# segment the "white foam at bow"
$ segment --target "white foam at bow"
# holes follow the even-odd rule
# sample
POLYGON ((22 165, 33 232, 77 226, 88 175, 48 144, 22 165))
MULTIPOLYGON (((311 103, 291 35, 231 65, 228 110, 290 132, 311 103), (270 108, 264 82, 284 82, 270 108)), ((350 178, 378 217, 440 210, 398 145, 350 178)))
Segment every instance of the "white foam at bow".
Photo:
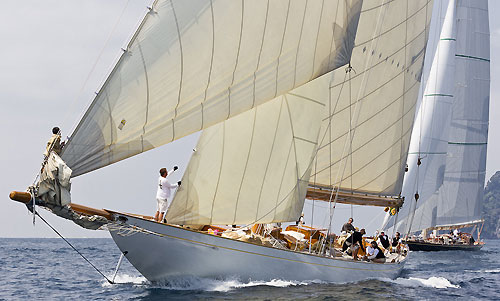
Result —
POLYGON ((460 288, 460 286, 456 285, 454 285, 447 279, 443 277, 431 277, 427 279, 419 278, 415 277, 411 277, 409 278, 399 278, 391 281, 401 285, 410 286, 424 286, 438 288, 460 288))
MULTIPOLYGON (((141 276, 133 276, 125 274, 117 274, 115 279, 115 283, 121 284, 125 284, 143 285, 148 283, 147 279, 145 277, 141 276)), ((113 285, 107 282, 108 281, 103 280, 102 287, 111 286, 113 285)), ((112 275, 108 275, 108 279, 112 279, 112 275)))

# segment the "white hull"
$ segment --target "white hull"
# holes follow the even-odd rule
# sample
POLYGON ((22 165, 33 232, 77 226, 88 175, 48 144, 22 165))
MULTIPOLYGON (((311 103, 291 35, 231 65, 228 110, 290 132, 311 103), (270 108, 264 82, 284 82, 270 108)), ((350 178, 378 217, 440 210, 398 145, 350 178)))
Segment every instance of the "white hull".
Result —
POLYGON ((295 280, 318 280, 341 283, 358 281, 371 278, 397 278, 405 262, 380 264, 321 257, 314 255, 273 248, 220 237, 154 222, 122 214, 117 214, 127 218, 126 224, 136 226, 152 233, 141 231, 123 234, 116 230, 110 230, 113 239, 122 252, 127 252, 126 257, 133 266, 150 281, 162 281, 177 277, 190 276, 216 278, 236 277, 243 281, 250 280, 270 280, 274 279, 295 280))

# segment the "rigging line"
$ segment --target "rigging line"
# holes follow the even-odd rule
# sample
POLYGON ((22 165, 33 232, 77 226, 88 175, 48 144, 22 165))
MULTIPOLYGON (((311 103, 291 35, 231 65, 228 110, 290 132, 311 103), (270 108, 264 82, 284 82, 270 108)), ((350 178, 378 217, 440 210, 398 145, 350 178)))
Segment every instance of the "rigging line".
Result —
MULTIPOLYGON (((70 106, 70 108, 74 108, 75 105, 79 98, 81 97, 82 93, 95 69, 105 49, 114 33, 124 14, 130 2, 130 0, 128 0, 125 5, 120 14, 111 31, 108 35, 105 42, 94 63, 79 91, 70 106)), ((72 110, 71 109, 67 111, 63 120, 63 124, 65 124, 72 110)), ((74 127, 75 129, 75 124, 73 124, 71 128, 71 132, 73 132, 74 127)))
MULTIPOLYGON (((82 117, 76 120, 80 120, 78 123, 71 132, 69 140, 66 143, 66 148, 63 148, 61 155, 63 155, 68 145, 72 141, 72 137, 76 134, 83 125, 85 120, 92 110, 97 104, 98 97, 96 95, 86 109, 82 117)), ((150 13, 153 11, 155 6, 159 0, 154 0, 151 6, 152 7, 148 7, 148 12, 144 16, 132 37, 131 38, 128 43, 126 49, 129 49, 137 37, 138 33, 144 25, 150 13)), ((102 90, 107 86, 110 81, 112 76, 117 72, 119 66, 124 59, 125 55, 125 52, 122 53, 110 72, 104 82, 99 89, 102 90)))
POLYGON ((52 226, 37 212, 34 213, 46 224, 60 237, 75 251, 86 261, 100 274, 111 284, 116 284, 116 283, 112 281, 107 277, 93 264, 79 251, 65 238, 52 226))
MULTIPOLYGON (((382 21, 385 10, 381 9, 378 14, 376 26, 373 36, 371 46, 372 44, 371 50, 375 49, 378 44, 379 39, 375 40, 375 36, 379 36, 382 29, 382 21)), ((358 113, 358 108, 361 98, 361 94, 366 91, 367 80, 367 76, 366 72, 364 72, 358 93, 354 110, 354 114, 358 113)), ((333 209, 331 212, 330 216, 328 234, 329 234, 334 213, 337 202, 339 190, 332 189, 329 202, 331 203, 333 196, 335 190, 335 195, 333 209)), ((335 183, 339 183, 338 188, 341 185, 347 163, 346 159, 342 173, 340 182, 337 182, 340 171, 340 167, 337 171, 337 175, 336 178, 335 183)), ((368 69, 368 66, 370 66, 372 60, 371 55, 365 62, 364 70, 368 69)), ((344 146, 341 156, 342 158, 346 152, 347 142, 349 141, 345 140, 344 146)), ((349 73, 349 77, 352 69, 350 62, 349 63, 350 69, 346 69, 349 73)), ((348 82, 351 84, 351 81, 348 82)), ((351 102, 351 98, 349 101, 351 102)))

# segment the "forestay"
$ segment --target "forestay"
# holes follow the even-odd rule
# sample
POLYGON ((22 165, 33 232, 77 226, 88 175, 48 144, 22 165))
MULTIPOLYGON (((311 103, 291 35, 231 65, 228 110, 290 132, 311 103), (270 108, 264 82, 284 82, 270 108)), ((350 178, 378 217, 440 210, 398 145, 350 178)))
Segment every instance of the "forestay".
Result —
POLYGON ((362 0, 313 1, 297 0, 250 1, 216 0, 211 1, 179 0, 160 0, 155 3, 72 135, 61 156, 73 170, 74 177, 159 146, 235 116, 307 82, 346 63, 350 57, 362 0))
POLYGON ((342 70, 335 70, 329 83, 330 89, 317 94, 313 99, 325 99, 327 114, 322 123, 317 158, 313 166, 312 183, 328 187, 338 187, 342 190, 392 196, 400 195, 410 137, 418 94, 432 6, 432 1, 364 1, 351 61, 353 70, 347 74, 342 70))

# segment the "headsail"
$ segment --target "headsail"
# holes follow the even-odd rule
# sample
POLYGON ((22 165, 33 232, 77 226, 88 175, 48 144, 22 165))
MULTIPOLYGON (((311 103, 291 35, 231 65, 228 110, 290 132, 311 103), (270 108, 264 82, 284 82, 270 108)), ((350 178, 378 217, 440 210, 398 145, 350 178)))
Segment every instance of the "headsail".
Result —
POLYGON ((386 196, 394 196, 400 194, 418 92, 433 2, 425 1, 365 1, 362 11, 351 62, 353 71, 346 75, 343 70, 336 70, 329 90, 319 97, 326 99, 327 115, 323 121, 319 143, 319 149, 311 178, 312 186, 334 187, 344 190, 386 196))
POLYGON ((158 0, 154 5, 69 140, 61 156, 73 170, 73 176, 77 176, 167 143, 235 116, 307 82, 344 64, 349 59, 358 21, 361 0, 315 1, 295 0, 257 1, 230 1, 158 0))
MULTIPOLYGON (((205 130, 201 136, 195 153, 192 157, 183 179, 183 184, 177 193, 167 214, 167 220, 172 223, 187 224, 236 224, 267 223, 295 220, 301 213, 306 192, 310 170, 310 166, 316 147, 321 118, 311 118, 311 116, 321 116, 325 104, 298 96, 287 94, 205 130)), ((308 89, 306 85, 295 90, 308 89)))

